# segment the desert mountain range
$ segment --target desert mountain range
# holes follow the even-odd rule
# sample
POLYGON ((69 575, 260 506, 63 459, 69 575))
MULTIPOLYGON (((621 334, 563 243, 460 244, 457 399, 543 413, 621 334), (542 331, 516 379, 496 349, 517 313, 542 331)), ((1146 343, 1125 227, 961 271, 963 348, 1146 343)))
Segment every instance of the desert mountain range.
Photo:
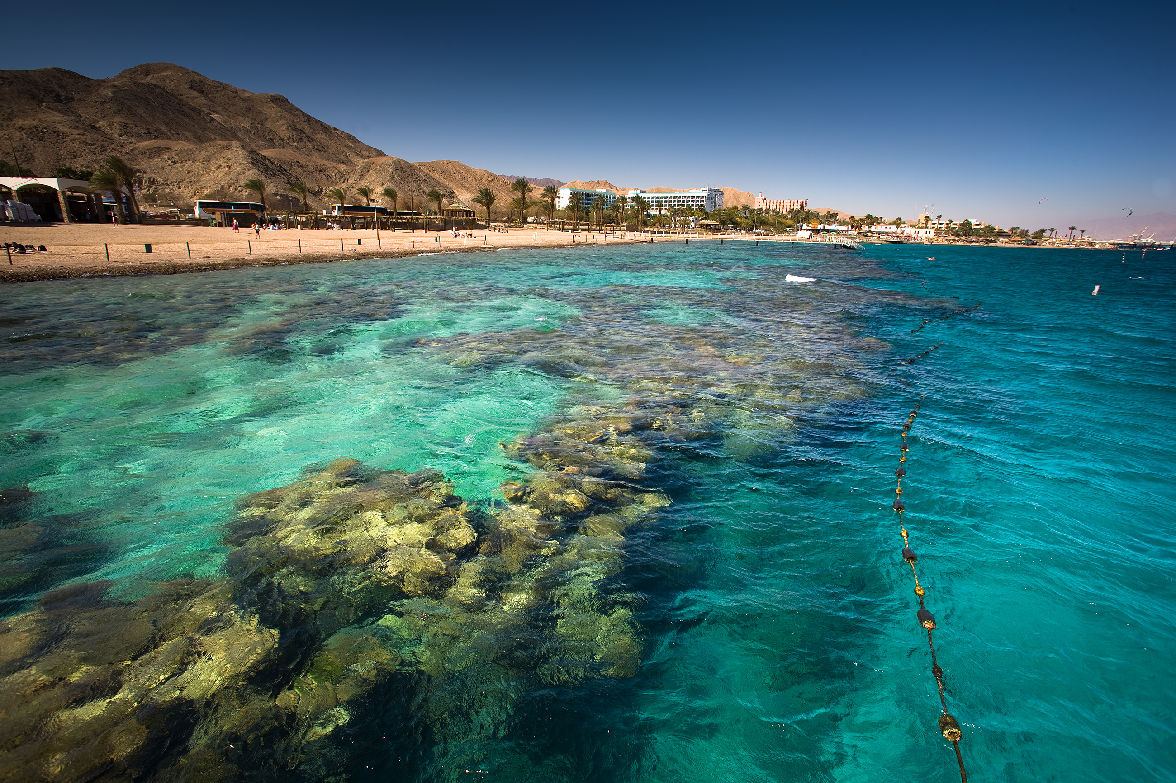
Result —
MULTIPOLYGON (((0 158, 13 157, 40 176, 50 176, 60 166, 94 170, 107 155, 119 155, 145 174, 140 200, 146 204, 187 204, 212 192, 231 198, 254 199, 240 184, 256 177, 268 183, 267 201, 278 208, 297 204, 286 188, 287 182, 302 181, 311 189, 311 208, 327 206, 322 192, 333 187, 347 187, 356 202, 355 188, 366 184, 378 193, 388 185, 398 190, 400 208, 424 203, 426 192, 435 189, 467 204, 481 187, 492 189, 502 209, 514 195, 509 189, 512 178, 450 160, 412 163, 387 154, 301 111, 282 95, 249 92, 174 64, 152 63, 133 67, 107 79, 92 79, 62 68, 0 72, 0 125, 5 144, 0 158)), ((725 206, 752 205, 753 194, 724 187, 725 206)), ((603 180, 569 185, 620 190, 603 180)), ((527 178, 536 183, 555 184, 558 180, 527 178)))

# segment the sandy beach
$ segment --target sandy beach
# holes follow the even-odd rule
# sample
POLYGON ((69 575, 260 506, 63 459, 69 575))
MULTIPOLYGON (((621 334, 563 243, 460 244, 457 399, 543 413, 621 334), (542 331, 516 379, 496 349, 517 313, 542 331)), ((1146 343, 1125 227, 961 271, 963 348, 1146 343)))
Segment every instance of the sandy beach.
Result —
POLYGON ((142 225, 73 225, 0 227, 0 244, 13 243, 46 247, 47 252, 0 255, 0 281, 11 282, 108 275, 168 274, 245 266, 349 260, 361 258, 394 257, 440 251, 473 251, 496 248, 559 247, 590 243, 630 243, 639 240, 594 232, 561 232, 537 228, 468 232, 444 232, 352 230, 292 230, 255 232, 247 229, 142 225))

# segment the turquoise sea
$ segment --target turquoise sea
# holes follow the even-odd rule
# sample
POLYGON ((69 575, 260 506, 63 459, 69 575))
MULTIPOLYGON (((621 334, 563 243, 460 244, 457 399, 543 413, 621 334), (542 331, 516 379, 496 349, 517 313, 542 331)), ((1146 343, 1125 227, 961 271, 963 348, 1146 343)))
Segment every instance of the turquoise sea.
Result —
POLYGON ((0 742, 0 780, 679 781, 958 781, 956 754, 935 725, 942 709, 893 502, 903 423, 917 403, 901 495, 951 712, 962 725, 961 755, 970 781, 1176 781, 1176 305, 1176 258, 1167 252, 868 245, 862 252, 750 241, 428 255, 404 259, 10 285, 0 291, 0 742))

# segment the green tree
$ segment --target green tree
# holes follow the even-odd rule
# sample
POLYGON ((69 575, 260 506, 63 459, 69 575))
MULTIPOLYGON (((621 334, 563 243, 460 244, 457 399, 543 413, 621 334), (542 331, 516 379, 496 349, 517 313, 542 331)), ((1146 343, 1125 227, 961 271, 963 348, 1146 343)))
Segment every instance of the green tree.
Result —
POLYGON ((287 183, 287 188, 289 192, 298 196, 302 202, 304 212, 309 212, 308 197, 310 190, 308 186, 303 182, 299 180, 287 183))
POLYGON ((101 169, 92 175, 90 182, 90 191, 97 193, 111 192, 115 199, 117 212, 121 216, 124 223, 126 222, 126 215, 123 204, 121 183, 116 174, 108 169, 101 169))
POLYGON ((337 204, 341 206, 345 206, 348 192, 347 188, 339 187, 338 187, 327 190, 324 194, 332 204, 337 204))
POLYGON ((636 213, 636 219, 637 229, 641 230, 643 226, 645 217, 649 209, 649 204, 645 199, 640 196, 635 196, 632 200, 632 204, 636 213))
POLYGON ((119 185, 125 191, 130 208, 130 219, 134 222, 139 222, 139 209, 135 192, 139 172, 120 158, 116 156, 107 156, 103 162, 103 168, 112 174, 119 185))
POLYGON ((1040 228, 1031 234, 1032 239, 1039 242, 1043 240, 1047 232, 1047 230, 1043 228, 1040 228))
POLYGON ((69 166, 62 166, 57 168, 54 174, 55 177, 89 181, 95 172, 85 169, 79 170, 69 166))
POLYGON ((579 230, 579 215, 583 205, 583 194, 573 191, 569 197, 568 204, 568 210, 571 212, 574 225, 574 230, 579 230))
POLYGON ((487 228, 489 228, 491 219, 490 215, 491 209, 497 199, 496 194, 488 187, 479 188, 477 195, 472 199, 473 203, 483 206, 486 211, 487 219, 486 217, 487 228))
POLYGON ((1077 227, 1072 225, 1073 226, 1068 227, 1068 233, 1069 231, 1068 237, 1071 242, 1073 239, 1073 232, 1077 230, 1077 227))
POLYGON ((966 237, 971 237, 974 233, 972 221, 966 219, 961 222, 958 229, 961 236, 966 237))
POLYGON ((437 207, 437 214, 440 219, 442 212, 442 202, 446 195, 434 188, 429 191, 426 195, 426 198, 436 203, 437 207))
POLYGON ((4 160, 0 160, 0 176, 15 176, 30 177, 34 176, 32 170, 20 166, 16 164, 11 164, 4 160))
POLYGON ((382 196, 392 204, 391 208, 392 214, 391 219, 393 222, 393 226, 396 218, 398 198, 398 192, 390 186, 385 186, 382 191, 382 196))
POLYGON ((262 205, 264 211, 266 206, 265 201, 265 192, 266 188, 265 183, 260 179, 254 178, 245 181, 241 187, 246 190, 257 194, 259 201, 262 205))
POLYGON ((609 210, 611 222, 616 225, 620 225, 622 221, 623 206, 619 199, 615 199, 609 206, 609 210))
POLYGON ((365 200, 365 206, 371 206, 371 197, 374 192, 373 189, 367 186, 360 186, 356 188, 357 194, 365 200))
POLYGON ((549 185, 544 188, 542 192, 542 200, 546 208, 549 224, 553 219, 556 205, 556 201, 558 197, 558 190, 555 186, 549 185))
POLYGON ((520 220, 525 226, 526 220, 526 211, 530 205, 528 198, 533 187, 525 178, 519 177, 510 186, 512 191, 518 193, 518 196, 512 200, 512 205, 519 213, 520 220))

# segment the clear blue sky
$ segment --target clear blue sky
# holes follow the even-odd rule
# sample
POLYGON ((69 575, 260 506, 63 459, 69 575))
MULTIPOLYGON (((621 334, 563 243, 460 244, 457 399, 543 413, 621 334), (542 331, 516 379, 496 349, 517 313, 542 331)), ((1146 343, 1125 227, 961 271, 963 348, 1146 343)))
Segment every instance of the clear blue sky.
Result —
POLYGON ((1176 2, 1145 4, 1084 3, 869 4, 517 3, 264 4, 254 13, 244 4, 8 4, 0 69, 61 66, 92 77, 106 77, 140 62, 171 61, 252 91, 281 93, 311 114, 389 153, 412 161, 450 158, 497 172, 566 180, 604 178, 624 187, 727 185, 777 198, 808 198, 811 205, 911 218, 928 203, 936 214, 1035 228, 1121 215, 1120 210, 1176 212, 1176 2))

